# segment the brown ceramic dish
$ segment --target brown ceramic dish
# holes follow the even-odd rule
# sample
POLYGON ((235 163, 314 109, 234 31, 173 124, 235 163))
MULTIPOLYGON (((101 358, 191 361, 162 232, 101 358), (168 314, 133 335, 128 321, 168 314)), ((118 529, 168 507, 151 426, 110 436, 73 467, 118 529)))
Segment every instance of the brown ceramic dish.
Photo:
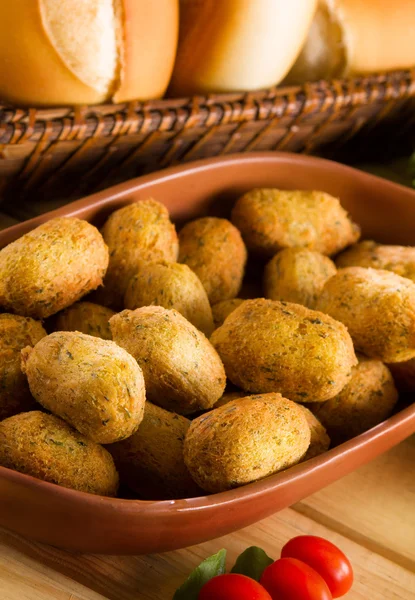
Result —
MULTIPOLYGON (((322 455, 279 474, 241 488, 215 495, 185 500, 152 502, 99 497, 61 487, 0 467, 0 525, 36 540, 76 551, 121 554, 160 552, 194 544, 237 530, 288 506, 352 471, 415 432, 415 403, 371 430, 322 455)), ((205 213, 213 201, 216 207, 225 207, 229 201, 252 187, 312 188, 320 189, 339 196, 343 204, 362 227, 364 236, 382 242, 415 245, 415 193, 411 190, 332 162, 296 155, 270 153, 207 160, 137 179, 78 201, 40 217, 12 227, 0 233, 0 248, 51 217, 67 215, 77 216, 100 224, 111 211, 127 203, 150 196, 165 203, 176 221, 205 213)))

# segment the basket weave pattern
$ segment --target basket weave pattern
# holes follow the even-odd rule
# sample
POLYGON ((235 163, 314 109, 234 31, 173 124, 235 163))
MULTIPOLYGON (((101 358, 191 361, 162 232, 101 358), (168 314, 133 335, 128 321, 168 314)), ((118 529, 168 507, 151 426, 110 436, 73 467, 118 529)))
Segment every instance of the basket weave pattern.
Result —
POLYGON ((299 87, 276 88, 256 93, 216 95, 186 99, 170 99, 140 103, 57 109, 28 109, 0 106, 0 196, 43 198, 53 195, 68 200, 93 192, 129 178, 182 162, 223 154, 267 150, 281 150, 323 155, 328 148, 332 154, 353 139, 370 140, 381 131, 396 138, 415 139, 415 69, 367 77, 309 84, 299 87))

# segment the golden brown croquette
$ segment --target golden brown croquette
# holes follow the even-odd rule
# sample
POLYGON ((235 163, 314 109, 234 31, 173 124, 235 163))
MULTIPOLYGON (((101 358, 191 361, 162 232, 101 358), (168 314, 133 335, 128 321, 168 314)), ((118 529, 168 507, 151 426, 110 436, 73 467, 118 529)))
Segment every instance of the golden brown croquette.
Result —
POLYGON ((244 300, 240 298, 232 298, 234 299, 225 300, 218 303, 212 306, 212 311, 215 329, 222 325, 229 314, 244 302, 244 300))
POLYGON ((278 300, 300 304, 313 309, 326 281, 336 273, 336 268, 333 262, 327 256, 304 248, 285 248, 279 252, 269 261, 264 270, 264 287, 265 297, 274 300, 278 300))
POLYGON ((225 405, 226 404, 234 400, 247 397, 247 393, 246 392, 241 390, 242 391, 225 392, 222 396, 214 405, 212 408, 215 409, 225 405))
POLYGON ((213 323, 212 310, 210 306, 206 291, 196 274, 186 264, 164 262, 157 263, 142 263, 137 272, 131 279, 126 291, 124 304, 127 309, 133 310, 144 306, 157 305, 169 309, 174 308, 196 327, 206 335, 210 336, 213 330, 213 323))
POLYGON ((232 222, 241 232, 248 249, 260 256, 271 257, 284 247, 303 247, 330 256, 337 253, 359 239, 360 233, 359 227, 351 221, 337 198, 320 191, 264 189, 254 189, 243 196, 237 201, 232 211, 232 222))
POLYGON ((337 444, 360 434, 377 425, 390 416, 397 401, 398 395, 389 369, 380 361, 361 357, 358 364, 353 370, 352 378, 346 387, 335 397, 323 404, 310 405, 314 413, 327 430, 333 442, 337 444))
POLYGON ((111 318, 110 325, 114 341, 129 352, 137 361, 143 370, 148 400, 167 409, 180 414, 187 414, 210 408, 222 396, 226 381, 225 371, 217 353, 206 337, 174 309, 171 310, 156 306, 138 308, 134 311, 125 310, 111 318))
POLYGON ((54 327, 54 331, 76 331, 111 341, 111 333, 109 325, 109 319, 116 313, 109 308, 89 302, 78 302, 57 315, 54 327))
POLYGON ((167 411, 149 402, 145 403, 144 418, 135 434, 127 439, 107 447, 114 459, 122 479, 141 499, 156 500, 185 498, 199 495, 201 491, 192 479, 184 463, 183 448, 185 435, 190 425, 190 421, 184 417, 167 411))
POLYGON ((304 456, 310 444, 310 429, 302 410, 298 405, 284 398, 279 394, 271 394, 255 395, 233 401, 193 420, 185 437, 184 450, 184 460, 193 478, 200 487, 208 492, 220 492, 258 480, 298 463, 304 456))
POLYGON ((298 404, 298 405, 303 411, 310 429, 311 438, 310 439, 310 445, 305 456, 302 460, 305 461, 315 457, 327 451, 330 445, 330 439, 325 428, 317 418, 306 406, 298 404))
POLYGON ((349 267, 338 270, 337 274, 327 281, 317 302, 316 308, 345 324, 353 340, 356 350, 369 357, 376 358, 385 362, 400 362, 408 360, 415 356, 415 283, 390 271, 359 267, 349 267))
POLYGON ((118 488, 118 475, 111 455, 103 448, 82 435, 56 416, 35 411, 14 416, 0 422, 0 465, 43 480, 80 491, 107 496, 115 496, 118 488))
POLYGON ((224 364, 227 376, 234 385, 247 391, 255 393, 278 392, 297 402, 325 401, 339 393, 349 380, 352 368, 357 362, 351 338, 345 326, 326 315, 295 304, 262 299, 246 301, 229 315, 222 326, 215 330, 211 337, 211 342, 218 352, 224 364))
POLYGON ((236 297, 242 284, 247 256, 247 252, 239 231, 228 220, 211 217, 205 217, 190 222, 181 229, 179 236, 180 245, 179 262, 187 264, 196 273, 206 290, 209 300, 212 305, 224 300, 236 297))
POLYGON ((81 433, 95 442, 105 444, 116 442, 133 434, 137 429, 143 417, 145 397, 145 390, 143 374, 133 357, 113 342, 77 332, 55 332, 41 340, 32 348, 25 348, 22 352, 22 369, 26 373, 31 393, 41 405, 66 421, 81 433))
POLYGON ((342 253, 336 259, 336 265, 340 268, 356 266, 386 270, 391 271, 401 276, 415 281, 415 247, 385 245, 379 244, 373 241, 368 240, 355 244, 342 253))
POLYGON ((408 361, 396 363, 387 364, 391 372, 396 386, 400 393, 410 393, 415 391, 415 358, 408 361))
POLYGON ((135 274, 140 262, 145 261, 155 262, 159 261, 176 262, 178 255, 178 240, 175 227, 170 220, 167 208, 162 204, 152 199, 148 199, 130 204, 112 213, 102 228, 102 234, 108 246, 110 255, 108 270, 104 282, 104 287, 99 289, 94 296, 95 302, 117 309, 123 307, 124 296, 131 277, 135 274))
POLYGON ((35 407, 36 403, 30 392, 26 377, 23 373, 21 367, 21 350, 28 345, 34 345, 47 335, 40 322, 36 321, 29 317, 24 317, 6 313, 0 315, 0 421, 21 412, 27 411, 35 407))
POLYGON ((75 218, 64 217, 50 220, 10 244, 0 251, 0 306, 14 313, 35 318, 43 319, 69 306, 101 284, 108 265, 108 249, 99 231, 86 221, 75 218))

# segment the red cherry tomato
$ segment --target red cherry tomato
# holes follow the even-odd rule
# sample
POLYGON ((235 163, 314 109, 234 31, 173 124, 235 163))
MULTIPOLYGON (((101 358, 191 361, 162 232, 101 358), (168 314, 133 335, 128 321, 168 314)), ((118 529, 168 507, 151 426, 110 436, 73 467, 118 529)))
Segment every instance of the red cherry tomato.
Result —
POLYGON ((230 573, 230 574, 219 575, 211 579, 204 585, 199 594, 198 600, 273 600, 268 592, 256 581, 246 576, 239 574, 230 573))
POLYGON ((334 599, 344 595, 351 589, 353 582, 353 572, 352 567, 349 561, 342 551, 329 541, 320 537, 312 536, 299 536, 290 540, 282 549, 281 556, 286 557, 295 558, 304 562, 314 569, 326 582, 334 599))
POLYGON ((296 559, 290 558, 281 558, 266 568, 261 578, 260 582, 271 596, 272 600, 332 600, 332 595, 324 580, 316 571, 306 564, 296 559))

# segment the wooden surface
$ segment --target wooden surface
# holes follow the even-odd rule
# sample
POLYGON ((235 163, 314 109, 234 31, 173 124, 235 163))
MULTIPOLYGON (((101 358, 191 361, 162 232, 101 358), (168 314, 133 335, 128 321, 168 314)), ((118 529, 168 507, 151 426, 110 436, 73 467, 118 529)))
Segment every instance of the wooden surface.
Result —
MULTIPOLYGON (((415 590, 415 437, 412 437, 366 466, 288 509, 237 533, 197 546, 166 554, 138 557, 125 557, 72 554, 25 540, 10 532, 0 530, 0 600, 171 600, 174 591, 201 560, 222 548, 228 549, 228 566, 232 565, 237 555, 249 545, 260 545, 270 556, 277 558, 283 544, 293 536, 303 534, 322 535, 340 546, 351 559, 355 572, 355 585, 344 600, 415 600, 415 590)), ((0 213, 0 228, 13 224, 13 219, 0 213)))
POLYGON ((72 554, 25 540, 9 532, 0 530, 0 600, 171 600, 174 591, 199 562, 221 548, 227 548, 229 567, 240 552, 250 545, 259 545, 271 556, 277 558, 283 544, 293 536, 301 534, 321 535, 339 545, 351 559, 356 575, 355 585, 345 600, 413 600, 415 596, 415 481, 413 475, 415 460, 415 436, 361 469, 288 509, 239 532, 201 545, 170 553, 139 557, 125 557, 72 554))

